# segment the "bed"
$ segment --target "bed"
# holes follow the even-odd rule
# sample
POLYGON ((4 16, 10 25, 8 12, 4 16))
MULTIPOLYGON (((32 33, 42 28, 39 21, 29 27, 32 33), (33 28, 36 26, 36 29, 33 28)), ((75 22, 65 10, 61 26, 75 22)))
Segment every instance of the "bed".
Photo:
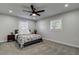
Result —
POLYGON ((15 34, 15 39, 17 43, 18 43, 20 48, 24 48, 23 47, 31 45, 37 43, 42 42, 42 38, 41 35, 37 34, 17 34, 16 36, 15 34))

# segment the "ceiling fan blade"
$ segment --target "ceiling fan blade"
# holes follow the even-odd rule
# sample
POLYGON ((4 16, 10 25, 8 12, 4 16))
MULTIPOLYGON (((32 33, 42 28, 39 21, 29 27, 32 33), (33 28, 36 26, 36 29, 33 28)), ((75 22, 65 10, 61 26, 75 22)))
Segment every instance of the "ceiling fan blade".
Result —
POLYGON ((39 10, 41 11, 37 11, 37 13, 44 12, 46 10, 39 10))
POLYGON ((29 15, 32 16, 32 14, 29 15))
POLYGON ((23 12, 28 12, 33 13, 31 11, 23 10, 23 12))
POLYGON ((36 13, 36 15, 40 16, 40 14, 36 13))
POLYGON ((36 8, 34 8, 34 5, 31 5, 32 12, 34 13, 36 10, 36 8))
POLYGON ((31 5, 31 8, 34 12, 34 7, 35 6, 31 5))

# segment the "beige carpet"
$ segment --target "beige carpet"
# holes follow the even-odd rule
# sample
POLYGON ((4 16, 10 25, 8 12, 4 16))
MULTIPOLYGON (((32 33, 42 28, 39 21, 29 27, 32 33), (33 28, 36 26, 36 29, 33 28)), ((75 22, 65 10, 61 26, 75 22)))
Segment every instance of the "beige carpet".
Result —
POLYGON ((20 49, 16 43, 17 42, 12 42, 0 43, 0 55, 74 55, 79 54, 79 49, 77 48, 71 47, 64 45, 56 43, 50 41, 44 40, 43 42, 39 43, 26 47, 22 49, 20 49))

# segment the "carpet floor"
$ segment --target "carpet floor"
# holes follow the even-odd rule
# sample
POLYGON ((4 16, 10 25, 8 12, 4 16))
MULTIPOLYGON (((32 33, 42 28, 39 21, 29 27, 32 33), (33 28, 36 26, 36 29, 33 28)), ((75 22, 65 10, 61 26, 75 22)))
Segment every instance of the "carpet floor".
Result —
POLYGON ((78 55, 79 53, 79 48, 72 47, 61 44, 60 44, 46 40, 44 40, 44 41, 39 43, 28 46, 22 49, 19 48, 17 43, 16 42, 12 42, 0 43, 0 55, 78 55))

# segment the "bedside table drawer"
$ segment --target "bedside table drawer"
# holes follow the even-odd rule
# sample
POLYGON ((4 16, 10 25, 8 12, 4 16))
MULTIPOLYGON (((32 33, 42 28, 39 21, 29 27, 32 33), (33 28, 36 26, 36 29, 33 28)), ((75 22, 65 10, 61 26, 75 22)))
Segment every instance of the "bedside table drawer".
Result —
POLYGON ((8 43, 10 41, 15 41, 15 35, 8 35, 7 38, 8 43))

